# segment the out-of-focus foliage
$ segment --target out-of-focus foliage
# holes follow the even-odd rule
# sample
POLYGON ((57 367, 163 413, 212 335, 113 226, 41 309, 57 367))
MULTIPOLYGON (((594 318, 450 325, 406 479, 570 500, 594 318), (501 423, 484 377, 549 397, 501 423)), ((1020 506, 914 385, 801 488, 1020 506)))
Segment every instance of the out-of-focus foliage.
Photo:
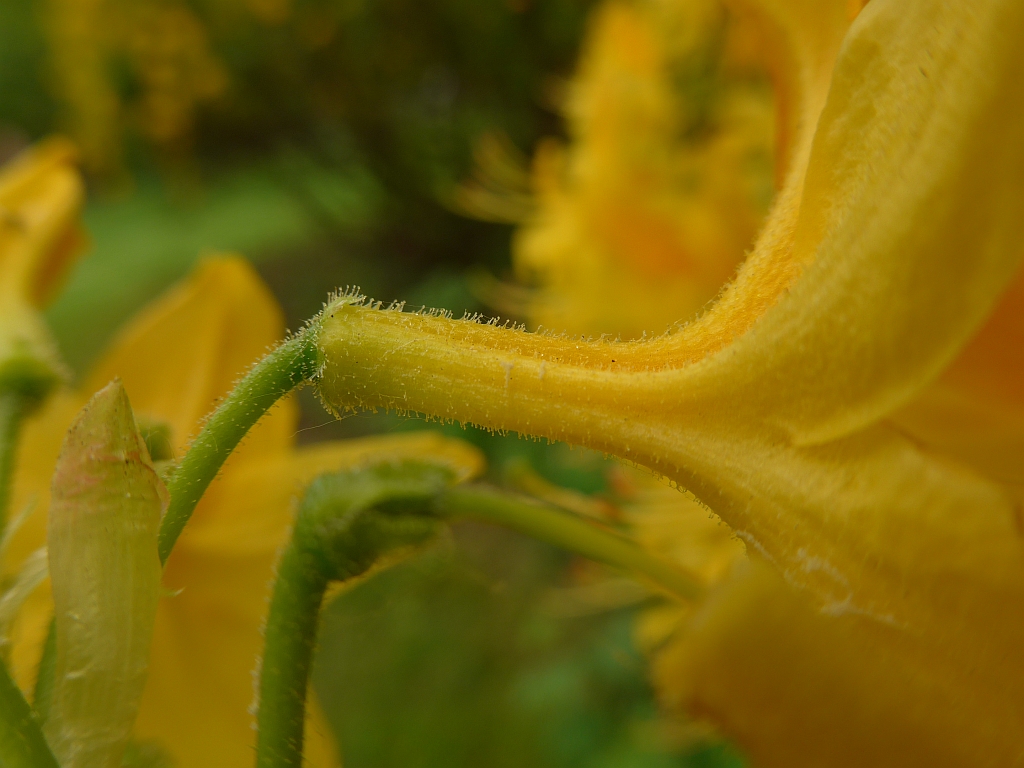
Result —
POLYGON ((199 248, 241 250, 259 262, 287 255, 296 318, 308 316, 321 302, 327 285, 357 283, 385 300, 404 295, 419 275, 440 264, 460 271, 472 263, 499 269, 507 263, 508 229, 468 220, 447 209, 453 185, 470 171, 472 146, 483 133, 497 130, 525 149, 560 128, 553 105, 561 79, 571 71, 590 0, 555 0, 543 3, 491 2, 278 2, 146 0, 11 0, 0 13, 0 84, 8 84, 0 103, 0 150, 60 128, 81 144, 95 186, 108 194, 86 218, 99 231, 96 253, 65 301, 74 309, 55 309, 55 323, 70 334, 72 361, 81 366, 122 318, 187 269, 199 248), (112 272, 118 275, 114 301, 98 300, 97 283, 112 272), (79 311, 99 314, 86 334, 70 317, 79 311), (137 210, 131 213, 118 204, 130 193, 137 210), (116 229, 109 250, 102 234, 116 229))
POLYGON ((566 579, 566 557, 549 547, 491 529, 468 525, 457 528, 453 542, 341 595, 327 612, 323 639, 339 652, 321 655, 317 689, 339 733, 349 768, 472 768, 476 766, 558 768, 613 768, 740 768, 740 759, 726 748, 692 740, 693 734, 671 734, 658 716, 644 680, 645 663, 631 644, 631 611, 621 609, 581 615, 571 613, 573 587, 566 579), (672 749, 674 740, 690 746, 672 749))

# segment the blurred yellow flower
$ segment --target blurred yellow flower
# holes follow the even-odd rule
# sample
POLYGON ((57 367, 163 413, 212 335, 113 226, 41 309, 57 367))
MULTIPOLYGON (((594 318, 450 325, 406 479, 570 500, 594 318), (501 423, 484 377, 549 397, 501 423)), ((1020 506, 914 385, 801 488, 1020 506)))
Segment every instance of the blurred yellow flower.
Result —
POLYGON ((528 316, 533 324, 558 332, 611 334, 623 338, 639 338, 644 332, 660 334, 679 321, 689 319, 718 293, 740 262, 768 206, 772 188, 772 102, 768 79, 748 21, 726 15, 717 0, 688 0, 677 2, 612 0, 599 7, 590 25, 579 70, 567 89, 565 109, 571 145, 548 141, 539 147, 528 184, 508 171, 516 162, 487 136, 478 151, 477 179, 459 188, 455 202, 463 212, 485 219, 524 220, 513 247, 516 272, 525 283, 538 286, 523 302, 516 291, 496 294, 497 307, 528 316), (532 187, 532 206, 524 193, 532 187))
POLYGON ((206 31, 188 3, 145 0, 48 0, 45 17, 55 93, 64 110, 67 130, 80 146, 86 169, 106 178, 123 172, 122 144, 126 128, 133 128, 165 152, 181 152, 190 140, 198 106, 224 93, 228 82, 226 70, 210 48, 206 31), (139 87, 130 99, 120 92, 114 76, 115 62, 125 64, 139 87))
MULTIPOLYGON (((291 518, 291 498, 314 476, 371 460, 423 456, 448 461, 462 477, 478 471, 481 459, 471 447, 428 433, 295 447, 297 407, 288 399, 260 422, 211 486, 166 564, 163 579, 165 593, 158 606, 149 673, 134 734, 136 741, 153 741, 183 766, 251 766, 253 759, 252 677, 262 645, 261 631, 276 553, 285 541, 291 518)), ((218 258, 205 261, 192 276, 142 312, 126 328, 76 392, 61 393, 25 426, 13 509, 33 509, 8 546, 4 573, 8 575, 45 540, 50 477, 65 431, 89 393, 120 375, 156 463, 182 454, 202 418, 254 360, 284 335, 281 310, 251 268, 240 258, 218 258)), ((29 687, 52 609, 48 590, 39 590, 25 606, 15 629, 13 666, 20 683, 29 687)), ((336 764, 332 740, 315 705, 309 719, 306 755, 311 766, 336 764)))
POLYGON ((83 185, 74 167, 75 150, 66 140, 54 138, 42 142, 24 152, 0 171, 0 382, 26 376, 53 379, 63 374, 63 367, 40 313, 41 309, 55 293, 84 240, 78 221, 84 194, 83 185))
POLYGON ((1024 216, 1024 93, 1024 6, 1015 0, 872 0, 866 5, 846 0, 735 0, 758 25, 776 90, 779 192, 750 255, 714 304, 696 320, 668 335, 643 342, 582 341, 366 306, 347 295, 328 306, 319 338, 325 363, 320 392, 335 408, 394 407, 567 441, 628 458, 676 480, 713 508, 744 541, 751 558, 704 601, 659 667, 680 704, 719 723, 761 766, 1010 765, 1024 753, 1024 529, 1020 467, 1024 466, 1020 278, 1024 216))
POLYGON ((645 332, 658 334, 696 314, 732 276, 767 209, 771 194, 772 110, 768 80, 742 48, 746 31, 736 20, 726 18, 715 0, 688 0, 684 2, 606 3, 594 19, 577 78, 571 85, 567 107, 572 144, 566 149, 552 143, 541 145, 533 165, 538 211, 516 237, 516 273, 541 287, 528 306, 534 323, 557 332, 610 334, 636 339, 645 332))

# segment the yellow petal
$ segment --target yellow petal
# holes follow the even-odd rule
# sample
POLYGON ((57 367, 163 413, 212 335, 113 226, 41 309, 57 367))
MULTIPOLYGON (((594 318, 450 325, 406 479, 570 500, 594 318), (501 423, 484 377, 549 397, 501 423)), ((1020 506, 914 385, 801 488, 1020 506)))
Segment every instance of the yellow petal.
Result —
MULTIPOLYGON (((1017 647, 993 644, 982 657, 974 651, 987 643, 982 627, 966 650, 957 635, 934 638, 852 614, 837 616, 820 612, 811 600, 788 587, 769 566, 755 562, 740 569, 713 594, 655 662, 654 677, 665 700, 716 722, 744 748, 754 765, 772 768, 894 766, 1007 766, 1019 760, 1024 744, 1019 724, 1024 714, 1024 667, 1017 647)), ((1001 619, 1020 625, 1019 610, 1001 619)))
POLYGON ((982 323, 1020 265, 1023 220, 1018 211, 1024 179, 1024 149, 1016 139, 1024 127, 1024 63, 1017 54, 1018 35, 1024 31, 1024 6, 1008 0, 949 5, 935 0, 910 5, 882 0, 870 3, 855 22, 837 63, 827 104, 816 130, 793 247, 794 258, 807 265, 788 293, 732 350, 731 359, 708 360, 701 385, 719 389, 727 377, 753 412, 767 413, 803 441, 823 441, 859 428, 900 405, 945 367, 982 323))
MULTIPOLYGON (((210 412, 218 399, 228 393, 241 374, 284 336, 283 316, 275 300, 249 264, 238 256, 225 256, 203 260, 191 276, 146 308, 124 329, 88 377, 83 388, 87 390, 115 376, 121 377, 140 418, 166 423, 170 427, 176 456, 182 455, 190 437, 197 433, 200 420, 210 412)), ((240 450, 258 453, 275 450, 290 445, 298 416, 293 403, 288 399, 269 414, 240 450)))
MULTIPOLYGON (((140 420, 170 425, 176 455, 180 457, 201 420, 253 362, 284 334, 280 308, 250 266, 239 257, 221 257, 203 262, 191 276, 144 309, 120 335, 87 378, 83 391, 101 387, 113 377, 121 377, 140 420)), ((49 502, 49 480, 65 433, 86 398, 72 392, 63 392, 51 398, 39 413, 30 417, 24 428, 12 504, 14 515, 28 508, 32 513, 13 537, 3 572, 12 573, 29 553, 45 543, 46 515, 49 502)), ((232 460, 248 455, 276 454, 292 445, 297 414, 295 403, 287 398, 254 428, 232 460)))
POLYGON ((1020 273, 981 329, 936 382, 890 417, 901 429, 935 450, 968 463, 978 471, 994 479, 1018 486, 1024 485, 1024 354, 1024 273, 1020 273))

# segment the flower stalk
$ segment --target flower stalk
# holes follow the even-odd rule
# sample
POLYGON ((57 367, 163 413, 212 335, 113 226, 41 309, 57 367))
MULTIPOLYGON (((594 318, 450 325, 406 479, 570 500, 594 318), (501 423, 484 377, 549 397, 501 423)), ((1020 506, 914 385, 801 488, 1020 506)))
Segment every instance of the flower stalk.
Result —
POLYGON ((162 522, 159 537, 159 551, 161 562, 165 563, 174 545, 206 489, 217 474, 224 462, 253 425, 282 397, 316 374, 319 362, 312 325, 283 343, 257 363, 210 416, 167 483, 171 499, 169 509, 162 522))
POLYGON ((320 477, 310 485, 299 507, 292 537, 280 561, 266 628, 266 645, 260 674, 257 755, 256 768, 301 768, 307 688, 321 605, 327 586, 332 581, 346 581, 364 574, 386 554, 424 542, 436 532, 439 525, 425 513, 430 499, 455 478, 447 467, 409 462, 398 464, 390 462, 320 477))
POLYGON ((524 496, 480 485, 451 487, 433 499, 430 509, 444 519, 465 518, 507 527, 577 554, 619 569, 650 584, 674 598, 686 600, 698 600, 704 591, 698 580, 672 563, 643 548, 633 541, 611 530, 572 514, 557 509, 524 496))

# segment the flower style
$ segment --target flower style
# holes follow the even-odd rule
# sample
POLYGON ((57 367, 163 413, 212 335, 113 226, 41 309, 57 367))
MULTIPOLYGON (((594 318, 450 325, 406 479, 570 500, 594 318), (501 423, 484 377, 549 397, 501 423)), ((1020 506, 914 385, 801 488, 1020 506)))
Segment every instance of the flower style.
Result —
MULTIPOLYGON (((446 462, 464 478, 481 468, 477 453, 463 444, 428 433, 295 447, 297 412, 295 403, 286 400, 260 422, 209 489, 167 563, 163 578, 164 593, 157 610, 148 678, 134 732, 136 741, 154 742, 182 766, 251 766, 255 736, 249 709, 254 697, 252 677, 262 645, 261 630, 276 553, 285 541, 290 524, 292 496, 317 475, 374 460, 429 455, 446 462)), ((26 425, 13 509, 33 509, 10 543, 6 560, 8 573, 44 542, 50 478, 63 435, 88 394, 120 375, 156 463, 180 457, 202 418, 248 366, 284 334, 281 313, 268 291, 243 259, 227 257, 205 261, 193 275, 137 316, 87 377, 80 391, 60 393, 26 425)), ((48 591, 40 590, 23 608, 14 637, 13 669, 24 687, 29 685, 52 610, 48 591)), ((307 758, 310 765, 325 766, 337 763, 323 717, 314 710, 307 724, 307 758)))
POLYGON ((695 321, 658 339, 634 342, 562 338, 364 305, 353 296, 340 296, 325 312, 319 340, 324 361, 320 392, 334 408, 393 407, 573 442, 629 459, 673 478, 713 508, 746 543, 752 560, 701 604, 665 672, 674 676, 680 703, 719 722, 762 765, 1007 765, 1023 755, 1024 530, 1021 501, 1022 420, 1020 243, 1024 224, 1024 63, 1017 50, 1024 31, 1024 6, 1014 0, 871 2, 788 0, 738 0, 734 5, 757 21, 770 56, 779 116, 781 187, 752 252, 717 301, 695 321))

